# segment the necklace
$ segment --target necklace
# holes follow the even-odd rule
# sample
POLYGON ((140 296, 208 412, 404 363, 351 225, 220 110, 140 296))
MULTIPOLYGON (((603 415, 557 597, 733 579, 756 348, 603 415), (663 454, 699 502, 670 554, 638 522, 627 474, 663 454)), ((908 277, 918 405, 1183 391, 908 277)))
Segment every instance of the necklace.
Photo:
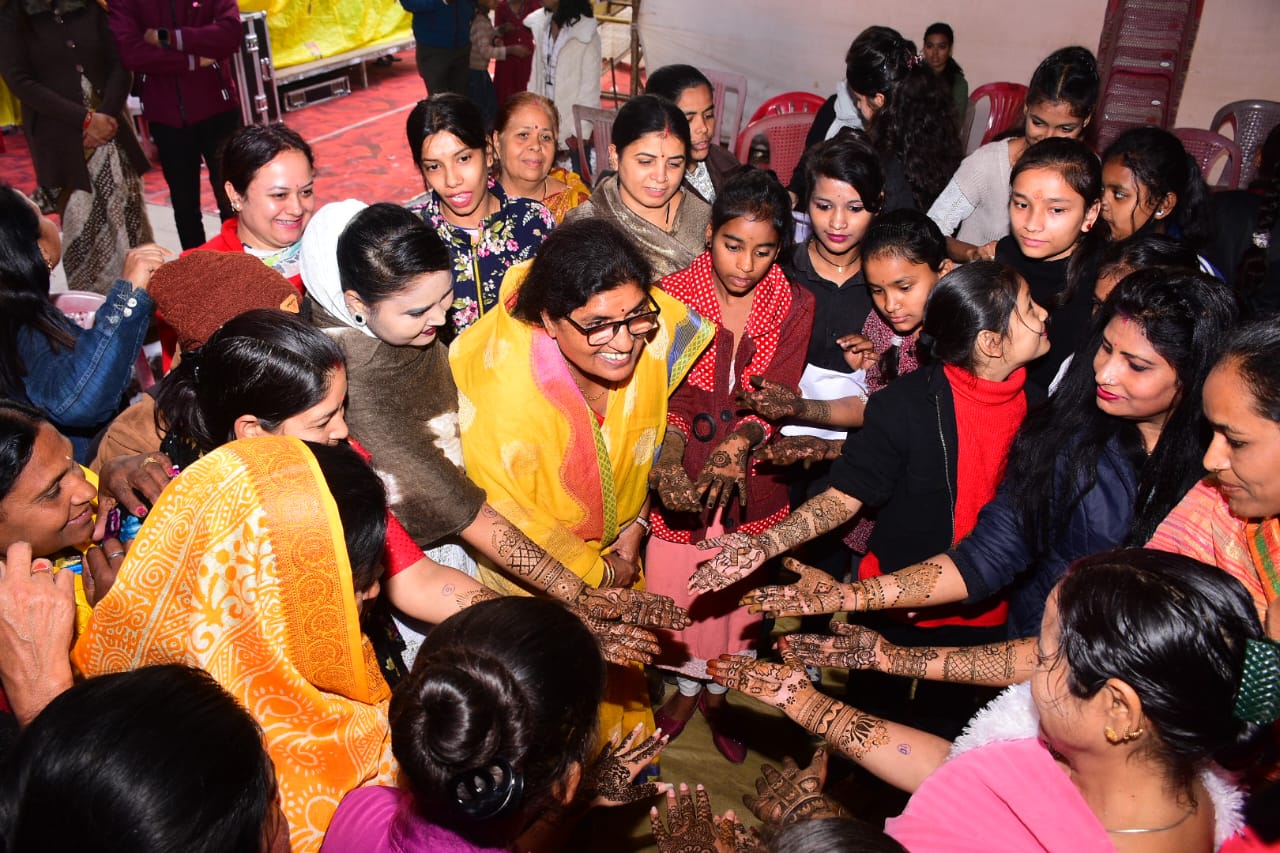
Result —
POLYGON ((847 264, 843 265, 838 264, 828 258, 823 252, 821 242, 815 239, 811 239, 810 244, 819 258, 824 262, 835 269, 838 273, 843 274, 847 268, 853 265, 853 261, 847 264))
POLYGON ((1182 824, 1197 811, 1197 807, 1193 804, 1189 810, 1177 820, 1167 825, 1153 828, 1117 829, 1106 829, 1106 832, 1114 834, 1143 834, 1163 832, 1174 828, 1182 824))
POLYGON ((610 389, 607 387, 603 389, 593 396, 587 394, 586 390, 579 384, 575 380, 575 384, 578 387, 584 398, 589 404, 596 402, 606 395, 610 389))

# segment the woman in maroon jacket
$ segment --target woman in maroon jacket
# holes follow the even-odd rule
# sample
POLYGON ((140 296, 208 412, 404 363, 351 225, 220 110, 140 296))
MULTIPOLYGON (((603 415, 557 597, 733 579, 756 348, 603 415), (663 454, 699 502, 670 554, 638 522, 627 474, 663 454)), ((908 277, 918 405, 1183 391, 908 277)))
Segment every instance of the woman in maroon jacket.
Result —
POLYGON ((124 67, 137 74, 144 114, 149 122, 171 198, 179 239, 184 250, 198 247, 206 241, 201 218, 199 186, 201 159, 205 161, 221 217, 224 221, 232 217, 232 208, 222 184, 217 152, 240 123, 240 106, 229 60, 240 47, 242 35, 239 11, 236 0, 216 0, 200 3, 175 3, 164 0, 111 0, 108 22, 124 67))
MULTIPOLYGON (((687 268, 662 279, 661 288, 716 324, 716 339, 695 364, 670 401, 666 436, 650 479, 662 504, 651 514, 652 534, 646 553, 649 589, 691 603, 688 581, 696 565, 707 556, 695 544, 725 532, 761 532, 787 516, 789 504, 786 486, 779 469, 755 471, 749 453, 769 438, 773 429, 767 421, 753 414, 742 415, 734 394, 751 389, 756 376, 794 388, 800 378, 813 322, 814 300, 810 292, 791 283, 774 261, 790 245, 791 225, 789 196, 770 171, 744 170, 731 177, 718 194, 707 230, 708 249, 687 268)), ((745 760, 746 748, 722 727, 725 688, 707 682, 706 663, 721 654, 748 652, 758 631, 759 618, 738 607, 738 602, 745 586, 699 598, 689 626, 663 638, 664 653, 657 664, 676 673, 679 692, 654 715, 658 726, 670 737, 678 735, 698 704, 712 725, 714 745, 734 764, 745 760)))

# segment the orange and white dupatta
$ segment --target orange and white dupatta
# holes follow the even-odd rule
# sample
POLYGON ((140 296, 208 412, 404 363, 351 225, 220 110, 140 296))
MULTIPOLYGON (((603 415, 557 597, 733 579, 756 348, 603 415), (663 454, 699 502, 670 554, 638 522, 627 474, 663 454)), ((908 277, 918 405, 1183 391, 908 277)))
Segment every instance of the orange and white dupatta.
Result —
POLYGON ((314 457, 299 440, 273 437, 232 442, 198 460, 165 490, 133 545, 110 592, 102 599, 73 651, 73 662, 87 676, 176 661, 205 669, 247 708, 261 726, 275 767, 294 852, 317 850, 342 795, 366 783, 393 784, 394 769, 386 714, 390 691, 379 672, 372 646, 361 634, 354 588, 338 512, 314 457))

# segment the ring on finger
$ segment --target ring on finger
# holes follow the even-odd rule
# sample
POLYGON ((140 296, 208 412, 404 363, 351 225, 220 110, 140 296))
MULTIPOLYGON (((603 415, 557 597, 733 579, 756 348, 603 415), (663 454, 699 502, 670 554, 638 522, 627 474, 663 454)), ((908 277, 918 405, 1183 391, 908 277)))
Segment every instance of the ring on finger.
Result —
POLYGON ((105 555, 110 560, 125 556, 125 551, 119 550, 105 555))

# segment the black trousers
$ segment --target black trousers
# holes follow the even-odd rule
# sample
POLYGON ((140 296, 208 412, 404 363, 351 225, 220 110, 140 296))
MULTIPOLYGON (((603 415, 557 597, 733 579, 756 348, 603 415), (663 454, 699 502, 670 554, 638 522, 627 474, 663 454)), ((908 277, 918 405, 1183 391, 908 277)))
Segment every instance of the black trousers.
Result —
POLYGON ((182 248, 186 250, 200 246, 207 240, 203 227, 200 203, 200 170, 202 158, 208 168, 209 176, 221 219, 225 220, 234 215, 220 175, 220 148, 241 124, 241 115, 237 107, 194 124, 174 127, 154 122, 150 123, 151 135, 156 144, 163 173, 169 187, 176 227, 182 248))

